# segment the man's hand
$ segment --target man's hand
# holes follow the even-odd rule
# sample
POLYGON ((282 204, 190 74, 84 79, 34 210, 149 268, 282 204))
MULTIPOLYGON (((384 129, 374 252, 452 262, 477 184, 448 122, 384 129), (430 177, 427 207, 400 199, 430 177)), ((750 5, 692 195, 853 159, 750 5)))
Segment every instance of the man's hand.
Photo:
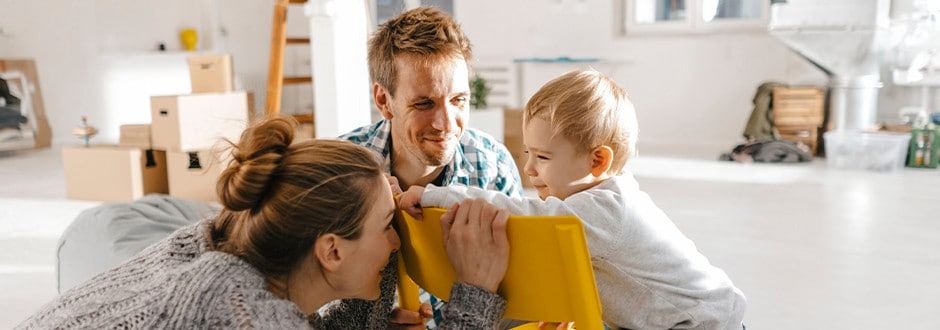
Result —
POLYGON ((433 317, 433 313, 429 303, 423 303, 418 312, 405 310, 401 308, 395 308, 390 315, 390 321, 388 329, 393 329, 397 330, 400 329, 423 330, 426 328, 425 324, 427 319, 433 317))
POLYGON ((398 199, 399 207, 405 211, 415 219, 422 220, 423 218, 421 203, 421 199, 424 191, 424 188, 420 186, 411 186, 407 191, 400 194, 398 199))
POLYGON ((508 267, 509 255, 509 246, 506 228, 509 212, 505 209, 500 209, 482 199, 467 199, 455 205, 441 217, 442 232, 446 251, 454 267, 458 281, 485 289, 495 293, 499 284, 502 280, 508 267))

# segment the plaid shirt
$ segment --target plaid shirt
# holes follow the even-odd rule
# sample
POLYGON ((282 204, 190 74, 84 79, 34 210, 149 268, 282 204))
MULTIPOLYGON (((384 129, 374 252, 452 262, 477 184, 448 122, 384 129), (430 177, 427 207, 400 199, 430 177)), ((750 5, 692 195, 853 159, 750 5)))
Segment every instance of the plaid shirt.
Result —
MULTIPOLYGON (((511 155, 505 147, 490 136, 480 131, 471 128, 466 129, 459 142, 458 147, 452 160, 445 168, 443 181, 444 185, 458 184, 477 187, 489 190, 498 190, 511 197, 522 197, 521 179, 511 155)), ((387 165, 387 171, 391 174, 391 123, 384 119, 372 125, 362 127, 339 137, 366 147, 380 154, 387 165)))
MULTIPOLYGON (((511 197, 522 197, 522 191, 521 181, 516 165, 506 147, 487 134, 468 127, 460 138, 459 145, 451 162, 444 170, 442 182, 446 185, 459 184, 469 186, 474 186, 489 190, 498 190, 511 197)), ((388 166, 386 170, 391 174, 391 123, 384 119, 372 125, 362 127, 339 137, 366 147, 380 154, 388 166)), ((431 304, 433 310, 434 318, 427 321, 427 329, 436 329, 438 324, 442 321, 444 302, 420 289, 420 300, 431 304)))

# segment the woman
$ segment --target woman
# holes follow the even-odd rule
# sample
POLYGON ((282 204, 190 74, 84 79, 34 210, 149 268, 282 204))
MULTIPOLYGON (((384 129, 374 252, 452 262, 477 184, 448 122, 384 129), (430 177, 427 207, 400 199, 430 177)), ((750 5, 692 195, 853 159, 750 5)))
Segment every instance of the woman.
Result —
MULTIPOLYGON (((195 328, 363 329, 388 327, 396 279, 393 254, 399 248, 399 239, 391 221, 396 208, 388 181, 376 156, 366 149, 345 141, 315 140, 293 143, 294 125, 288 120, 272 117, 246 130, 232 152, 233 160, 220 176, 217 189, 224 208, 218 217, 183 228, 126 262, 61 295, 22 324, 18 328, 195 328)), ((462 328, 492 327, 499 319, 506 303, 494 292, 508 264, 508 245, 504 231, 508 214, 480 201, 465 201, 442 219, 451 237, 446 246, 459 277, 452 291, 452 309, 443 327, 462 328)))

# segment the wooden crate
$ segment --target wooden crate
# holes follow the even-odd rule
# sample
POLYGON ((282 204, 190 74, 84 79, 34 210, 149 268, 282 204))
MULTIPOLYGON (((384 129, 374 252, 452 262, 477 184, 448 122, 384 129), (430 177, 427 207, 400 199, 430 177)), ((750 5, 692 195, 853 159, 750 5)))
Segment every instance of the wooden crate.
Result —
POLYGON ((795 142, 801 142, 808 146, 811 154, 816 155, 819 137, 819 130, 820 128, 814 125, 790 126, 781 126, 779 125, 775 127, 779 134, 780 139, 795 142))
POLYGON ((824 121, 825 115, 825 89, 817 87, 778 87, 773 89, 772 94, 772 113, 775 126, 807 126, 814 125, 817 127, 821 127, 824 121))

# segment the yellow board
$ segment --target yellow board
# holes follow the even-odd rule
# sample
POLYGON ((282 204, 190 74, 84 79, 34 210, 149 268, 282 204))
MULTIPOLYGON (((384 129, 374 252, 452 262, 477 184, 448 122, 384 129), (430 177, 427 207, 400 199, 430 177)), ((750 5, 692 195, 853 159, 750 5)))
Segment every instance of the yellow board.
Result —
MULTIPOLYGON (((603 329, 601 317, 601 306, 582 224, 576 216, 510 216, 507 226, 510 248, 509 268, 498 290, 499 294, 507 300, 507 307, 503 318, 528 321, 563 322, 574 321, 579 329, 603 329)), ((424 208, 424 220, 416 220, 401 210, 396 216, 401 243, 400 256, 400 305, 409 310, 418 310, 417 285, 444 301, 449 300, 450 290, 457 277, 445 252, 439 217, 447 210, 438 208, 424 208)))

